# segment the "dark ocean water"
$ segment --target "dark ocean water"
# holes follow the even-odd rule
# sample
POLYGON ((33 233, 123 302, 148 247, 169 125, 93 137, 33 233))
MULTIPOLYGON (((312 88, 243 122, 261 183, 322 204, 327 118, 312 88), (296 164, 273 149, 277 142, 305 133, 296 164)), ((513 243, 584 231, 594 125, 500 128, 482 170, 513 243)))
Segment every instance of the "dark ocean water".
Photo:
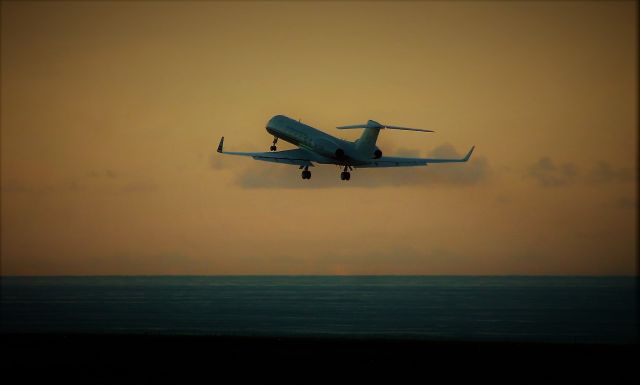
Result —
POLYGON ((280 336, 380 338, 458 341, 522 341, 598 343, 637 343, 636 280, 632 277, 417 277, 379 276, 349 277, 163 277, 1 277, 1 333, 129 333, 234 336, 280 336))

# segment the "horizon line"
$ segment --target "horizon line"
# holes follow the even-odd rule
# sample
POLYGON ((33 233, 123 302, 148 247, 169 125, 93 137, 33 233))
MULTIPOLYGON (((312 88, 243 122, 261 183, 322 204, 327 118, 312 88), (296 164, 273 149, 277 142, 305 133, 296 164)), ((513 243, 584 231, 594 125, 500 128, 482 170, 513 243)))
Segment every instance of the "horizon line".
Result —
POLYGON ((632 277, 639 278, 640 274, 635 273, 629 274, 45 274, 26 275, 24 274, 0 274, 0 278, 17 278, 22 277, 26 278, 39 277, 141 277, 266 277, 367 277, 632 277))

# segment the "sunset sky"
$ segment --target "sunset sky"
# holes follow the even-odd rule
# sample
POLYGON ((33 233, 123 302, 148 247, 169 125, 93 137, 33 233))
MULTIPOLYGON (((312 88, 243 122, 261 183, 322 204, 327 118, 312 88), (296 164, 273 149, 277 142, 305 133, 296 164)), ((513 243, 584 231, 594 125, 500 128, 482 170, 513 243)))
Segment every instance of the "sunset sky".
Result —
MULTIPOLYGON (((627 275, 636 273, 637 147, 637 6, 635 2, 239 2, 3 2, 1 20, 1 275, 222 274, 560 274, 627 275), (302 180, 297 167, 217 154, 215 150, 221 135, 229 151, 268 151, 272 138, 264 129, 269 118, 281 113, 334 135, 354 141, 360 130, 338 131, 335 126, 376 121, 388 124, 436 130, 432 133, 382 131, 378 144, 386 155, 459 156, 476 144, 471 162, 402 169, 355 170, 349 182, 340 181, 338 167, 315 166, 312 180, 302 180)), ((279 149, 294 148, 289 143, 279 142, 279 149)))

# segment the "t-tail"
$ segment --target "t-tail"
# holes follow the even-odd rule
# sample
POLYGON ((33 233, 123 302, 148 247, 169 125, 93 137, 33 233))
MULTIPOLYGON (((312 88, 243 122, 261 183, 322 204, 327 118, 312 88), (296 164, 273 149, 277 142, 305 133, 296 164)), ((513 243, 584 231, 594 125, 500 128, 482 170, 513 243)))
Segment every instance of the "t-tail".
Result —
POLYGON ((342 126, 336 127, 339 129, 352 129, 363 128, 364 130, 360 138, 355 143, 356 148, 359 152, 366 153, 370 153, 376 149, 376 142, 381 129, 389 129, 424 132, 433 132, 435 131, 422 129, 403 127, 398 126, 384 125, 372 120, 368 120, 367 124, 361 124, 342 126))

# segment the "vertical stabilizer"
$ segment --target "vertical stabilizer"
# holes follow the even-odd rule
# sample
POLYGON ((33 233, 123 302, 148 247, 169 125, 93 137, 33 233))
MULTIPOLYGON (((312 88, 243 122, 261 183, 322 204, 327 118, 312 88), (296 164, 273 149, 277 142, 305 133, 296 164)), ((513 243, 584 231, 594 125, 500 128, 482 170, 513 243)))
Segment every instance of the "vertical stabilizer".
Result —
POLYGON ((374 151, 376 147, 376 142, 381 128, 373 128, 369 127, 365 128, 361 136, 357 141, 355 145, 358 151, 364 153, 369 153, 374 151))

